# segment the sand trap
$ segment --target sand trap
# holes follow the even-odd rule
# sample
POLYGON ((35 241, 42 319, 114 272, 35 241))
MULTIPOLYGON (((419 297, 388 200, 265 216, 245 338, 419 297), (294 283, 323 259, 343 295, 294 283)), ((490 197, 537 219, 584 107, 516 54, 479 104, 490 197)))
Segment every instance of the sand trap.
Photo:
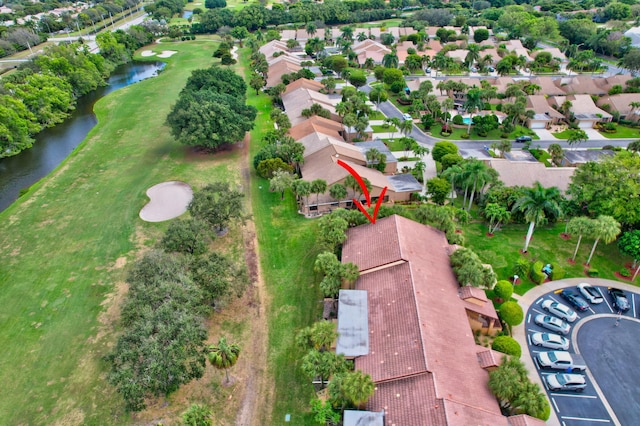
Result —
POLYGON ((159 53, 158 57, 163 58, 168 58, 178 52, 176 51, 165 50, 160 54, 159 53))
POLYGON ((142 57, 147 57, 156 55, 156 53, 150 50, 144 50, 146 51, 142 51, 141 54, 142 57))
POLYGON ((190 186, 184 182, 174 181, 165 182, 155 185, 148 189, 146 193, 150 200, 141 210, 139 215, 142 220, 149 222, 161 222, 175 218, 186 212, 187 208, 193 197, 193 192, 190 186))

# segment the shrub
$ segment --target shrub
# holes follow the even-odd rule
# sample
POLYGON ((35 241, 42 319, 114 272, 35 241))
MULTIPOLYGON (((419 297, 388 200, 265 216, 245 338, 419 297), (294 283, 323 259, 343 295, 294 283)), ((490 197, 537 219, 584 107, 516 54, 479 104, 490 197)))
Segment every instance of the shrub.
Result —
POLYGON ((528 276, 531 269, 531 265, 529 261, 525 258, 521 257, 522 258, 519 258, 514 266, 513 271, 514 269, 514 275, 518 275, 520 277, 526 277, 528 276))
POLYGON ((452 122, 457 125, 461 125, 464 124, 463 117, 460 115, 458 114, 454 116, 452 122))
POLYGON ((566 272, 559 264, 555 263, 551 263, 552 272, 551 275, 551 280, 560 280, 564 278, 566 274, 566 272))
POLYGON ((518 325, 522 322, 524 318, 524 314, 522 309, 517 302, 508 301, 499 306, 499 316, 504 322, 510 326, 514 326, 518 325))
MULTIPOLYGON (((464 139, 468 139, 470 138, 470 134, 469 133, 465 133, 461 135, 461 138, 464 139)), ((481 134, 480 136, 482 136, 481 134)))
POLYGON ((513 338, 509 336, 499 336, 494 339, 491 347, 492 349, 502 353, 520 358, 522 351, 520 344, 513 338))
POLYGON ((624 268, 619 271, 619 275, 623 277, 630 277, 631 275, 630 271, 628 269, 624 268))
POLYGON ((590 269, 587 273, 589 277, 598 277, 599 275, 599 271, 596 269, 590 269))
POLYGON ((513 285, 509 281, 503 280, 499 280, 495 286, 494 289, 495 296, 505 301, 509 300, 513 292, 513 285))
POLYGON ((544 266, 542 262, 540 261, 536 261, 532 266, 530 272, 530 277, 533 282, 537 284, 542 284, 547 277, 542 271, 543 266, 544 266))

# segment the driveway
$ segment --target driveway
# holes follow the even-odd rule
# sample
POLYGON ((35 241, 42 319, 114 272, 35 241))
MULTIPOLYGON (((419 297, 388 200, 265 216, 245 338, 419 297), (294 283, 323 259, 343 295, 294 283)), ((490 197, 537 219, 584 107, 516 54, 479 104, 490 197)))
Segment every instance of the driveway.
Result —
POLYGON ((525 314, 525 319, 521 325, 514 327, 513 336, 523 348, 528 347, 531 356, 523 355, 521 359, 529 371, 531 380, 546 389, 540 377, 550 371, 538 371, 533 359, 540 349, 530 346, 528 336, 531 332, 545 331, 533 323, 533 315, 545 312, 538 306, 546 298, 561 300, 553 291, 568 287, 574 287, 581 282, 588 282, 604 291, 610 285, 626 291, 633 308, 621 317, 620 326, 615 326, 617 316, 611 307, 608 295, 604 294, 605 302, 598 305, 591 305, 589 310, 579 314, 580 318, 572 327, 570 351, 581 354, 587 362, 587 374, 588 387, 584 394, 577 395, 565 392, 548 392, 552 407, 549 425, 621 424, 620 420, 626 416, 640 418, 640 397, 633 392, 626 398, 619 399, 617 388, 637 387, 636 376, 627 374, 634 366, 640 363, 637 337, 629 338, 623 347, 627 355, 622 355, 610 344, 605 347, 598 336, 602 334, 611 343, 613 337, 620 333, 620 338, 624 339, 640 329, 639 309, 637 305, 640 300, 638 287, 618 281, 589 278, 573 278, 547 283, 534 288, 522 296, 516 296, 525 314), (613 330, 617 333, 612 336, 612 329, 624 329, 623 331, 613 330), (626 347, 626 343, 636 346, 632 349, 626 347), (624 371, 614 375, 613 371, 624 371), (635 399, 629 403, 628 398, 635 399))
MULTIPOLYGON (((545 129, 532 129, 540 139, 541 140, 546 140, 544 141, 553 140, 557 140, 557 139, 549 130, 545 129)), ((537 141, 533 141, 532 144, 536 142, 537 141)))

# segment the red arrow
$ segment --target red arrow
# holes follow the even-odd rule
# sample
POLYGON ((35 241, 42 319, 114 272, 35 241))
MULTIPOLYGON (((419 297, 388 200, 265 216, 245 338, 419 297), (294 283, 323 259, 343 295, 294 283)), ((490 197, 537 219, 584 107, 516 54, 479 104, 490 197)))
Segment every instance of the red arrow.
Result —
MULTIPOLYGON (((337 164, 341 166, 347 170, 354 178, 358 183, 362 191, 366 198, 367 204, 367 208, 371 206, 370 194, 362 177, 350 166, 341 160, 337 159, 337 164)), ((352 200, 358 208, 367 218, 371 223, 375 224, 380 205, 381 205, 385 195, 387 188, 385 185, 376 203, 374 210, 373 217, 368 213, 366 209, 359 200, 353 199, 352 200)))

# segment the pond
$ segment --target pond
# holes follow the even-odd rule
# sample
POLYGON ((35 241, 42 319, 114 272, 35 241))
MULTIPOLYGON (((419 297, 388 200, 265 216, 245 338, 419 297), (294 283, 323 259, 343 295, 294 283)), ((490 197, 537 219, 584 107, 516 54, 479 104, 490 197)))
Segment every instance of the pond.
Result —
POLYGON ((17 199, 21 190, 29 187, 48 174, 60 164, 84 139, 90 130, 98 123, 93 110, 93 106, 99 99, 116 90, 156 75, 167 64, 160 62, 134 62, 117 67, 108 80, 108 85, 100 88, 78 99, 76 108, 66 120, 54 127, 45 129, 34 137, 35 141, 33 147, 22 152, 16 156, 0 159, 0 211, 4 210, 17 199))

